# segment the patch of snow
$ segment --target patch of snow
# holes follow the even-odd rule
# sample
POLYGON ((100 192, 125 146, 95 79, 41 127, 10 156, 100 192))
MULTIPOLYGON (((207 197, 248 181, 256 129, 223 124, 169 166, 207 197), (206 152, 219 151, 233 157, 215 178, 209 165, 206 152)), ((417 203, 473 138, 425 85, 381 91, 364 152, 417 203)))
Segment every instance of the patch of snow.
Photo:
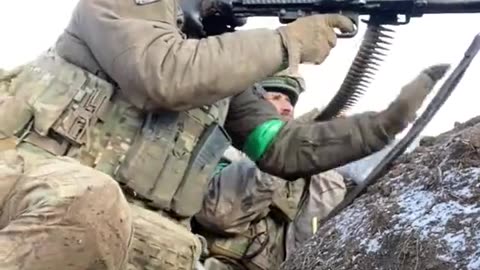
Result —
POLYGON ((449 183, 453 189, 449 192, 455 196, 464 199, 473 199, 476 195, 472 190, 472 188, 478 187, 479 183, 480 175, 480 168, 465 168, 467 169, 453 170, 446 173, 442 181, 449 183))
MULTIPOLYGON (((446 246, 445 254, 438 254, 437 256, 441 261, 453 262, 457 261, 455 256, 465 256, 461 252, 466 252, 467 239, 471 239, 471 231, 465 228, 447 228, 447 224, 452 220, 456 218, 460 218, 465 222, 473 220, 469 215, 480 213, 480 208, 479 204, 462 204, 463 199, 473 198, 476 194, 473 194, 471 187, 480 179, 480 168, 468 168, 455 171, 445 171, 443 174, 442 184, 448 183, 451 189, 447 191, 455 195, 460 200, 441 201, 443 198, 431 191, 423 190, 422 187, 405 187, 402 194, 396 199, 397 203, 401 210, 399 214, 392 216, 392 222, 395 226, 394 229, 401 231, 406 229, 405 225, 408 224, 408 227, 420 233, 420 238, 426 241, 430 241, 435 238, 442 242, 446 246)), ((480 246, 477 246, 477 254, 469 254, 470 263, 469 269, 480 269, 480 246)))
POLYGON ((474 195, 471 191, 471 187, 470 186, 466 186, 459 190, 453 191, 453 195, 454 194, 458 197, 466 198, 469 199, 474 197, 474 195))
POLYGON ((364 233, 366 228, 365 223, 365 213, 367 212, 365 208, 351 208, 347 210, 346 209, 344 217, 349 217, 347 218, 342 218, 335 224, 335 228, 339 231, 340 237, 342 243, 351 237, 353 233, 360 235, 364 233))
POLYGON ((466 242, 464 233, 460 233, 456 234, 448 233, 442 239, 447 242, 447 246, 449 247, 451 252, 465 251, 465 246, 466 242))
POLYGON ((400 223, 398 222, 396 226, 398 230, 401 226, 403 224, 424 218, 426 213, 432 206, 435 202, 435 197, 433 193, 429 191, 418 190, 418 188, 407 191, 398 197, 397 203, 402 209, 402 213, 392 217, 399 219, 400 223))
POLYGON ((439 255, 437 255, 437 258, 445 262, 454 262, 453 258, 450 256, 443 254, 439 255))
POLYGON ((471 168, 467 168, 452 170, 446 171, 442 180, 447 182, 461 184, 469 184, 475 182, 477 182, 480 177, 480 168, 472 167, 471 168), (464 179, 464 181, 458 181, 458 177, 464 179))
POLYGON ((366 239, 362 240, 361 245, 365 247, 366 247, 366 251, 369 253, 374 253, 381 249, 382 246, 380 242, 379 244, 379 239, 377 238, 373 238, 375 239, 366 239))
POLYGON ((480 269, 480 252, 478 252, 478 253, 474 255, 467 266, 467 269, 470 270, 476 270, 480 269))

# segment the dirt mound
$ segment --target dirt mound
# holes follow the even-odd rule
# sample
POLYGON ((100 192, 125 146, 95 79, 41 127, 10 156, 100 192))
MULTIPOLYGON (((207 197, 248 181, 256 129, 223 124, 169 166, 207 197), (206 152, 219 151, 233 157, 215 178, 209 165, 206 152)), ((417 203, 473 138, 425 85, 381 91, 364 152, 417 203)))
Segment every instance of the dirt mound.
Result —
POLYGON ((340 214, 319 228, 317 234, 283 264, 282 269, 369 269, 480 269, 480 116, 462 124, 457 124, 454 129, 435 138, 424 138, 413 152, 404 155, 396 162, 391 170, 362 196, 340 214))

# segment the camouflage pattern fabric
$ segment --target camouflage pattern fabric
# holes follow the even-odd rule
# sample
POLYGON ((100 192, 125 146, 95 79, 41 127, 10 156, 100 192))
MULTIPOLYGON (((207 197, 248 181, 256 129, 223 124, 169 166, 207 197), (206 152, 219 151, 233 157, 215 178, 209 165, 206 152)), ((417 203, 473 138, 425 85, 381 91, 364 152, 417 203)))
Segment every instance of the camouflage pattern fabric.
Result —
MULTIPOLYGON (((51 157, 35 154, 43 150, 21 147, 16 150, 2 150, 0 156, 0 268, 8 270, 27 269, 37 270, 60 269, 107 269, 116 270, 125 267, 128 245, 132 236, 131 219, 128 205, 118 185, 109 176, 84 166, 69 158, 51 157)), ((0 140, 0 144, 5 145, 5 140, 0 140)))
MULTIPOLYGON (((18 68, 19 73, 10 73, 3 77, 0 83, 7 96, 0 104, 0 172, 0 268, 9 270, 24 269, 42 270, 53 269, 122 269, 126 264, 128 247, 133 236, 130 208, 118 184, 110 176, 86 166, 71 158, 58 156, 12 136, 29 122, 34 113, 42 115, 31 129, 41 132, 43 127, 52 122, 48 120, 55 108, 53 105, 36 107, 35 105, 44 104, 39 97, 44 86, 50 84, 53 77, 44 76, 37 80, 32 77, 32 66, 18 68)), ((66 73, 57 78, 68 79, 66 73)))
MULTIPOLYGON (((312 221, 322 219, 343 199, 346 189, 343 179, 339 174, 332 171, 317 175, 306 181, 302 179, 289 182, 263 172, 257 168, 255 164, 247 158, 235 159, 215 175, 209 185, 209 190, 204 200, 202 210, 194 217, 201 226, 199 232, 204 235, 209 243, 210 255, 218 259, 205 261, 205 266, 218 267, 213 269, 229 269, 229 267, 241 267, 241 269, 277 269, 286 256, 286 251, 294 248, 313 235, 312 221), (260 253, 252 258, 245 259, 245 254, 252 254, 260 250, 260 253)), ((229 150, 231 158, 233 151, 229 150)))
POLYGON ((135 233, 130 250, 127 270, 160 269, 166 269, 191 270, 199 259, 202 248, 200 240, 196 237, 186 228, 174 222, 168 218, 156 212, 147 210, 143 207, 132 204, 133 221, 135 233))

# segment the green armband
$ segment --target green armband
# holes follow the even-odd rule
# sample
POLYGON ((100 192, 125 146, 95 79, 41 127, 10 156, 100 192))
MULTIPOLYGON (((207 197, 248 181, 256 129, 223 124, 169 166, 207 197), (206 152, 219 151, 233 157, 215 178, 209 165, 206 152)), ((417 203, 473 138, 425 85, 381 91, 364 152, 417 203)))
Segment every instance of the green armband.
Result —
POLYGON ((282 120, 276 119, 267 121, 256 127, 253 132, 251 132, 247 138, 243 148, 243 152, 246 153, 249 158, 254 161, 258 161, 263 155, 269 147, 276 137, 278 133, 285 123, 282 120))

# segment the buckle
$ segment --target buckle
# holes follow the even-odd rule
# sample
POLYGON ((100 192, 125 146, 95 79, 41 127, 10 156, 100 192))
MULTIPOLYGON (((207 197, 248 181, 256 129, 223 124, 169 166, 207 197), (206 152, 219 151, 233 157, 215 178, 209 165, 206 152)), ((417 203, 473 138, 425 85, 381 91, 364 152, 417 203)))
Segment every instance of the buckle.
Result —
POLYGON ((109 100, 113 92, 110 88, 106 89, 96 88, 94 89, 89 88, 85 89, 79 89, 72 101, 56 122, 52 125, 52 130, 63 137, 71 143, 78 145, 84 144, 86 140, 88 129, 97 123, 97 121, 103 117, 110 106, 109 100))

